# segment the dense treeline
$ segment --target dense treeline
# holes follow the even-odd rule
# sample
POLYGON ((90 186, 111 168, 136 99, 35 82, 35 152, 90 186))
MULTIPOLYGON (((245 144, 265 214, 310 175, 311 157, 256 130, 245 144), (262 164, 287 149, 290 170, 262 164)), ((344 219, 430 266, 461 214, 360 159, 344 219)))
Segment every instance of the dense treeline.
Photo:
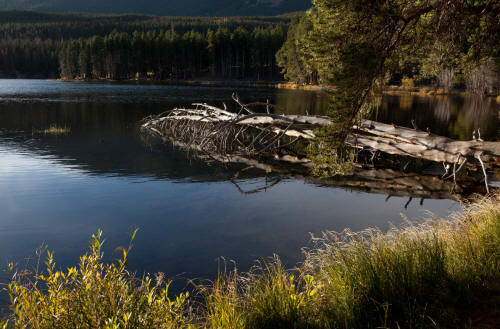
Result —
POLYGON ((274 79, 281 76, 274 60, 274 54, 282 44, 290 18, 286 16, 268 17, 226 17, 218 18, 145 16, 135 15, 106 15, 54 14, 14 11, 0 11, 0 77, 59 77, 61 72, 65 78, 73 77, 127 79, 136 77, 162 79, 172 78, 203 77, 274 79), (91 70, 80 65, 86 61, 91 70))
MULTIPOLYGON (((287 39, 277 55, 279 65, 284 68, 283 73, 288 80, 301 84, 332 84, 337 86, 348 77, 358 75, 359 81, 350 80, 345 83, 345 87, 360 86, 360 80, 372 86, 385 83, 402 84, 410 89, 422 85, 430 85, 447 91, 452 89, 465 87, 469 91, 476 94, 494 94, 500 92, 500 48, 498 38, 500 3, 484 0, 470 3, 462 0, 458 1, 454 7, 442 1, 437 1, 428 7, 430 12, 420 13, 404 36, 397 35, 399 30, 395 29, 395 36, 388 36, 385 40, 381 32, 398 25, 406 27, 407 23, 402 19, 396 24, 385 18, 405 10, 418 12, 418 6, 413 10, 414 1, 410 0, 384 5, 380 4, 374 5, 362 0, 346 4, 340 0, 317 0, 312 10, 293 20, 289 27, 287 39), (374 18, 382 27, 374 28, 374 18), (434 16, 434 12, 443 11, 442 16, 434 16), (442 25, 435 25, 438 20, 447 21, 442 25), (368 79, 369 73, 377 78, 368 79), (350 72, 340 72, 348 67, 350 72)), ((359 94, 357 90, 353 95, 359 100, 359 94)))
POLYGON ((113 80, 134 79, 184 79, 201 77, 247 79, 271 79, 279 77, 279 71, 275 59, 275 54, 284 42, 284 33, 282 27, 278 26, 272 29, 265 29, 258 27, 251 32, 241 26, 232 32, 221 26, 216 31, 209 29, 205 34, 193 30, 180 35, 173 30, 157 33, 153 31, 143 33, 135 32, 131 34, 114 32, 104 37, 96 36, 89 39, 72 40, 64 43, 60 55, 61 77, 65 79, 109 79, 113 80))
POLYGON ((47 77, 54 78, 58 77, 59 68, 58 61, 58 57, 60 42, 52 40, 43 40, 38 38, 33 40, 17 39, 5 38, 7 39, 0 39, 0 77, 16 78, 23 77, 47 77))
POLYGON ((237 16, 242 15, 246 16, 253 15, 251 16, 277 15, 289 12, 305 10, 311 6, 311 0, 198 0, 169 1, 147 0, 138 1, 134 0, 108 1, 94 0, 0 0, 0 8, 11 9, 31 9, 48 12, 65 12, 108 13, 117 14, 134 13, 177 16, 237 16))
POLYGON ((183 33, 193 30, 200 32, 205 32, 209 29, 216 29, 221 25, 232 31, 239 27, 250 29, 257 27, 267 28, 277 25, 287 25, 291 19, 289 15, 269 17, 168 17, 137 15, 98 15, 76 14, 52 14, 32 12, 12 11, 0 11, 0 38, 33 39, 37 38, 46 39, 68 39, 87 38, 98 35, 103 37, 113 31, 124 32, 131 34, 135 31, 144 32, 153 31, 158 32, 167 30, 174 26, 177 33, 183 33))

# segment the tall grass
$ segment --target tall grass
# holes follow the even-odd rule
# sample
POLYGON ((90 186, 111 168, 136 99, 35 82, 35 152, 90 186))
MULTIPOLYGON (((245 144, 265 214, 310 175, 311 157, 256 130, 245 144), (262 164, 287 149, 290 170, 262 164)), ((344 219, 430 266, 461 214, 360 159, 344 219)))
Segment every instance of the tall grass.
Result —
POLYGON ((262 262, 249 273, 241 275, 235 271, 226 275, 220 275, 212 286, 201 288, 205 296, 205 316, 206 320, 205 327, 210 328, 309 328, 316 326, 316 322, 312 317, 312 309, 317 291, 316 284, 313 277, 306 274, 302 275, 299 271, 286 271, 277 257, 270 262, 262 262))
POLYGON ((235 271, 221 274, 212 284, 196 287, 202 298, 193 302, 185 293, 171 300, 168 295, 168 284, 154 283, 150 278, 134 279, 126 270, 126 252, 117 264, 103 264, 100 249, 102 241, 100 234, 93 238, 90 252, 81 258, 79 267, 57 272, 50 252, 47 259, 45 274, 26 275, 18 272, 9 287, 12 305, 12 314, 6 328, 253 328, 473 328, 482 324, 468 321, 466 310, 480 311, 483 318, 498 316, 500 301, 500 203, 492 199, 483 199, 467 207, 463 214, 447 220, 431 220, 423 224, 407 224, 386 233, 373 229, 358 233, 347 231, 340 233, 327 232, 315 240, 315 249, 307 251, 305 262, 295 269, 287 271, 276 256, 244 274, 235 271))
POLYGON ((483 304, 492 301, 487 296, 500 296, 500 204, 492 199, 484 199, 468 207, 461 216, 447 220, 432 220, 420 225, 407 224, 403 227, 392 229, 386 233, 373 229, 358 233, 347 231, 340 233, 328 232, 316 241, 316 248, 307 252, 304 264, 292 271, 285 271, 277 258, 246 275, 231 274, 220 277, 208 291, 205 328, 427 328, 448 326, 452 328, 465 326, 465 320, 458 310, 472 306, 489 310, 498 309, 499 305, 483 304))

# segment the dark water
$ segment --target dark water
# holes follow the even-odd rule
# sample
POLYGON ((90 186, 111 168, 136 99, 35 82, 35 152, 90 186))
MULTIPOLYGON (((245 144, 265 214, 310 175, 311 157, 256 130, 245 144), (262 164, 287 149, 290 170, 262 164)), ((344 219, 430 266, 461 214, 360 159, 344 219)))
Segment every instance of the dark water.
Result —
MULTIPOLYGON (((135 225, 140 228, 130 260, 130 266, 141 272, 164 272, 169 276, 213 278, 217 271, 217 257, 234 260, 242 270, 247 270, 255 259, 278 253, 290 267, 301 259, 300 248, 308 245, 311 233, 318 234, 325 230, 362 229, 375 226, 385 229, 402 221, 401 213, 412 219, 422 218, 428 211, 444 216, 460 207, 453 200, 425 200, 423 206, 414 201, 405 209, 407 198, 394 197, 387 201, 385 195, 363 193, 310 183, 291 177, 281 177, 250 171, 231 181, 238 169, 205 165, 167 147, 161 150, 151 149, 143 143, 136 122, 149 114, 162 112, 173 107, 200 101, 220 105, 224 102, 230 105, 231 88, 148 86, 46 82, 39 80, 0 80, 0 269, 10 261, 21 262, 43 243, 55 252, 57 262, 62 266, 74 264, 85 250, 91 234, 102 228, 106 239, 105 254, 110 258, 115 247, 127 244, 129 228, 135 225), (54 124, 71 128, 68 135, 50 136, 38 132, 54 124)), ((496 138, 498 134, 498 105, 492 100, 476 100, 456 98, 412 98, 386 97, 381 107, 374 115, 378 120, 407 125, 411 119, 416 119, 420 127, 430 127, 434 132, 464 139, 470 138, 472 130, 480 127, 484 138, 496 138)), ((245 102, 269 99, 291 112, 323 113, 327 100, 318 93, 264 89, 238 89, 245 102)))

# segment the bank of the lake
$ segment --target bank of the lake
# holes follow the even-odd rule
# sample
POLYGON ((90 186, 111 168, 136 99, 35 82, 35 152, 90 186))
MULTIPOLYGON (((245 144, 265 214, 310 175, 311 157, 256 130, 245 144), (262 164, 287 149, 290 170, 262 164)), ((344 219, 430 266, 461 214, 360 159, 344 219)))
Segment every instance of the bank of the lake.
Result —
POLYGON ((100 232, 93 236, 90 251, 80 259, 79 265, 57 272, 53 254, 47 253, 46 269, 37 275, 37 281, 30 279, 34 273, 18 271, 9 287, 12 313, 3 328, 173 328, 431 328, 495 328, 499 321, 500 293, 500 194, 488 198, 483 198, 466 207, 464 213, 448 219, 434 219, 422 224, 408 224, 385 233, 373 229, 358 233, 347 231, 340 233, 327 232, 317 240, 317 247, 306 252, 306 261, 296 269, 286 270, 277 257, 262 262, 249 273, 240 274, 237 269, 219 273, 219 278, 210 284, 196 280, 195 291, 201 295, 193 300, 187 292, 174 296, 168 293, 168 285, 161 274, 139 278, 131 276, 127 269, 127 255, 130 249, 123 249, 121 259, 113 264, 104 264, 101 253, 103 238, 100 232))
POLYGON ((258 80, 225 79, 214 80, 210 79, 173 80, 141 79, 120 80, 104 79, 75 79, 59 78, 57 79, 48 79, 48 81, 71 82, 94 83, 132 84, 137 85, 158 85, 177 86, 214 87, 253 88, 278 88, 282 83, 278 81, 258 80))
MULTIPOLYGON (((396 85, 389 85, 381 92, 386 95, 401 96, 419 96, 423 97, 428 96, 432 97, 437 96, 458 96, 463 97, 478 96, 466 91, 453 89, 449 90, 436 88, 430 86, 416 87, 408 87, 396 85)), ((332 87, 321 85, 301 84, 289 82, 278 82, 275 86, 280 89, 302 90, 311 91, 326 91, 332 87)), ((500 97, 495 94, 484 95, 487 97, 495 97, 500 104, 500 97)))
MULTIPOLYGON (((71 79, 60 78, 56 79, 48 79, 48 81, 73 82, 96 83, 134 84, 137 85, 158 85, 181 86, 227 87, 239 88, 243 87, 248 88, 275 88, 289 90, 297 90, 317 92, 321 92, 328 91, 331 87, 321 85, 301 84, 290 82, 279 81, 230 79, 210 80, 212 79, 172 80, 140 79, 121 80, 103 79, 71 79)), ((471 97, 478 97, 466 91, 438 89, 432 87, 426 86, 419 88, 414 87, 410 88, 402 86, 390 85, 385 88, 382 93, 386 95, 399 96, 418 96, 423 97, 446 96, 471 97)), ((484 96, 495 98, 500 105, 500 95, 491 94, 484 96)))

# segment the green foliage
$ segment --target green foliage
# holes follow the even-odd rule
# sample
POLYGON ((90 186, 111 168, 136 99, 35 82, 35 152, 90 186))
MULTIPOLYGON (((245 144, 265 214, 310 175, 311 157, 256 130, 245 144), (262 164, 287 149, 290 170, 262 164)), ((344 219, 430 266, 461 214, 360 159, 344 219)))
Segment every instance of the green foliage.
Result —
POLYGON ((13 280, 8 288, 11 300, 11 308, 13 312, 9 328, 53 329, 80 328, 190 328, 190 323, 185 313, 188 294, 184 293, 171 300, 168 291, 170 283, 163 284, 160 278, 154 283, 149 276, 139 280, 131 276, 127 270, 127 250, 123 249, 122 257, 114 264, 103 264, 101 249, 103 242, 100 230, 92 239, 89 253, 81 257, 79 265, 63 271, 57 270, 52 253, 48 252, 45 263, 46 269, 42 272, 35 271, 33 275, 25 271, 15 273, 13 280))
POLYGON ((236 270, 232 273, 219 273, 217 280, 210 286, 204 286, 200 287, 204 297, 205 303, 206 327, 211 328, 239 329, 245 326, 247 315, 241 302, 241 293, 240 285, 241 279, 236 270))
MULTIPOLYGON (((453 87, 457 76, 461 76, 470 91, 477 94, 492 93, 498 86, 498 63, 500 39, 496 31, 500 30, 500 5, 499 1, 433 0, 416 1, 411 0, 370 1, 364 0, 344 1, 340 0, 313 0, 313 6, 304 17, 290 27, 287 40, 278 54, 278 64, 283 67, 286 78, 302 84, 310 74, 319 76, 319 83, 330 86, 331 100, 329 114, 334 124, 320 132, 322 140, 311 146, 309 155, 316 160, 317 167, 342 167, 346 158, 342 149, 357 116, 368 114, 374 94, 379 93, 391 76, 405 76, 434 80, 443 88, 448 90, 453 87), (327 144, 331 147, 321 147, 327 144)), ((413 80, 404 79, 405 88, 413 88, 413 80)))
MULTIPOLYGON (((434 80, 443 88, 448 89, 454 84, 455 72, 469 86, 467 79, 471 71, 468 67, 478 67, 488 60, 499 62, 500 40, 497 31, 500 27, 500 3, 486 0, 473 2, 461 0, 452 3, 445 1, 423 1, 416 3, 412 0, 372 1, 359 0, 355 1, 315 0, 313 9, 306 14, 313 27, 298 35, 291 35, 304 50, 300 51, 310 54, 308 61, 313 70, 318 71, 322 83, 330 84, 342 89, 354 88, 350 94, 355 94, 358 98, 374 80, 390 73, 395 77, 403 75, 434 80)), ((292 64, 281 61, 280 65, 285 65, 285 70, 292 64)), ((490 71, 498 71, 500 67, 492 65, 490 71)), ((293 43, 288 40, 285 45, 293 43)))
POLYGON ((500 245, 500 226, 499 222, 500 214, 500 208, 497 204, 493 205, 491 201, 481 200, 470 206, 464 219, 458 222, 456 227, 446 222, 441 225, 439 232, 442 239, 449 239, 455 242, 447 245, 447 269, 453 279, 455 286, 457 297, 465 298, 465 302, 470 301, 475 293, 483 289, 488 288, 489 282, 497 282, 500 277, 500 254, 498 246, 500 245))
MULTIPOLYGON (((294 52, 309 55, 301 57, 302 62, 306 62, 310 70, 317 72, 320 82, 334 87, 329 91, 330 99, 330 106, 328 114, 332 119, 333 125, 319 131, 319 141, 312 143, 309 153, 321 174, 348 172, 346 164, 351 157, 344 147, 345 142, 357 115, 367 110, 368 101, 379 81, 385 77, 388 65, 387 60, 393 52, 392 40, 400 33, 397 17, 400 7, 386 2, 349 1, 331 0, 315 0, 313 9, 309 10, 302 22, 308 22, 308 26, 300 31, 301 35, 291 33, 290 37, 295 37, 295 42, 287 41, 280 53, 293 53, 293 45, 300 50, 294 52), (331 169, 326 172, 322 170, 325 166, 331 169)), ((297 71, 292 60, 280 60, 288 73, 297 71)), ((293 57, 290 55, 284 59, 293 57)))
POLYGON ((306 149, 308 157, 314 162, 315 166, 312 171, 312 174, 321 177, 329 177, 337 175, 348 175, 352 173, 354 169, 354 155, 352 151, 347 148, 339 147, 338 140, 342 137, 334 135, 340 130, 334 124, 330 126, 324 126, 315 130, 315 134, 316 138, 309 143, 306 149))
POLYGON ((314 322, 310 316, 311 308, 315 301, 316 290, 314 278, 308 275, 300 278, 296 280, 295 275, 285 271, 280 261, 276 258, 272 263, 264 263, 262 269, 258 272, 249 277, 249 284, 247 284, 245 293, 249 298, 248 302, 249 314, 246 327, 255 328, 308 328, 312 327, 314 322))
POLYGON ((326 241, 341 241, 342 248, 328 246, 309 257, 310 266, 317 266, 317 277, 327 282, 336 282, 328 287, 328 294, 334 296, 322 306, 326 313, 334 313, 343 310, 338 319, 332 318, 333 324, 349 323, 348 327, 391 327, 398 322, 402 327, 415 328, 426 328, 433 323, 427 318, 438 316, 442 300, 441 295, 446 295, 446 285, 447 275, 445 265, 445 254, 442 242, 435 238, 433 230, 426 228, 425 232, 413 226, 402 231, 394 231, 385 236, 377 231, 368 231, 363 234, 353 235, 346 233, 342 236, 333 235, 325 236, 326 241), (335 295, 336 290, 340 291, 340 296, 335 295))
POLYGON ((312 27, 309 17, 306 15, 301 17, 296 17, 289 27, 288 34, 285 42, 276 55, 278 65, 283 68, 282 72, 287 80, 301 84, 318 84, 318 76, 316 71, 309 63, 311 57, 305 50, 304 44, 306 36, 312 27))
MULTIPOLYGON (((417 75, 422 78, 438 79, 444 70, 458 67, 459 63, 460 50, 451 42, 445 42, 442 40, 436 40, 433 45, 419 50, 420 59, 419 57, 418 62, 419 67, 417 75)), ((449 89, 448 87, 440 83, 442 88, 449 89)), ((403 63, 408 60, 402 59, 403 63)))
POLYGON ((212 18, 176 17, 158 17, 131 15, 109 16, 102 15, 54 14, 28 13, 21 15, 16 12, 0 12, 0 58, 0 77, 39 77, 97 79, 135 79, 137 75, 142 79, 167 79, 210 78, 279 79, 280 75, 274 57, 284 40, 284 34, 290 18, 284 17, 234 17, 212 18), (216 41, 213 37, 217 30, 222 34, 216 41))
POLYGON ((240 275, 235 271, 228 274, 221 274, 212 287, 203 287, 207 309, 206 317, 207 321, 206 326, 210 328, 284 328, 315 328, 318 324, 314 318, 312 312, 318 297, 318 284, 312 276, 299 271, 287 272, 277 257, 269 262, 263 261, 248 274, 240 275))
POLYGON ((64 44, 60 53, 61 76, 65 79, 109 79, 113 80, 136 79, 153 79, 157 80, 197 78, 210 74, 212 78, 239 78, 270 79, 276 78, 279 74, 273 55, 283 43, 284 33, 280 26, 264 29, 257 26, 251 33, 241 26, 232 31, 220 25, 216 31, 208 30, 205 34, 192 30, 179 36, 173 29, 158 34, 153 31, 129 34, 114 32, 102 38, 98 36, 92 38, 69 41, 64 44))

